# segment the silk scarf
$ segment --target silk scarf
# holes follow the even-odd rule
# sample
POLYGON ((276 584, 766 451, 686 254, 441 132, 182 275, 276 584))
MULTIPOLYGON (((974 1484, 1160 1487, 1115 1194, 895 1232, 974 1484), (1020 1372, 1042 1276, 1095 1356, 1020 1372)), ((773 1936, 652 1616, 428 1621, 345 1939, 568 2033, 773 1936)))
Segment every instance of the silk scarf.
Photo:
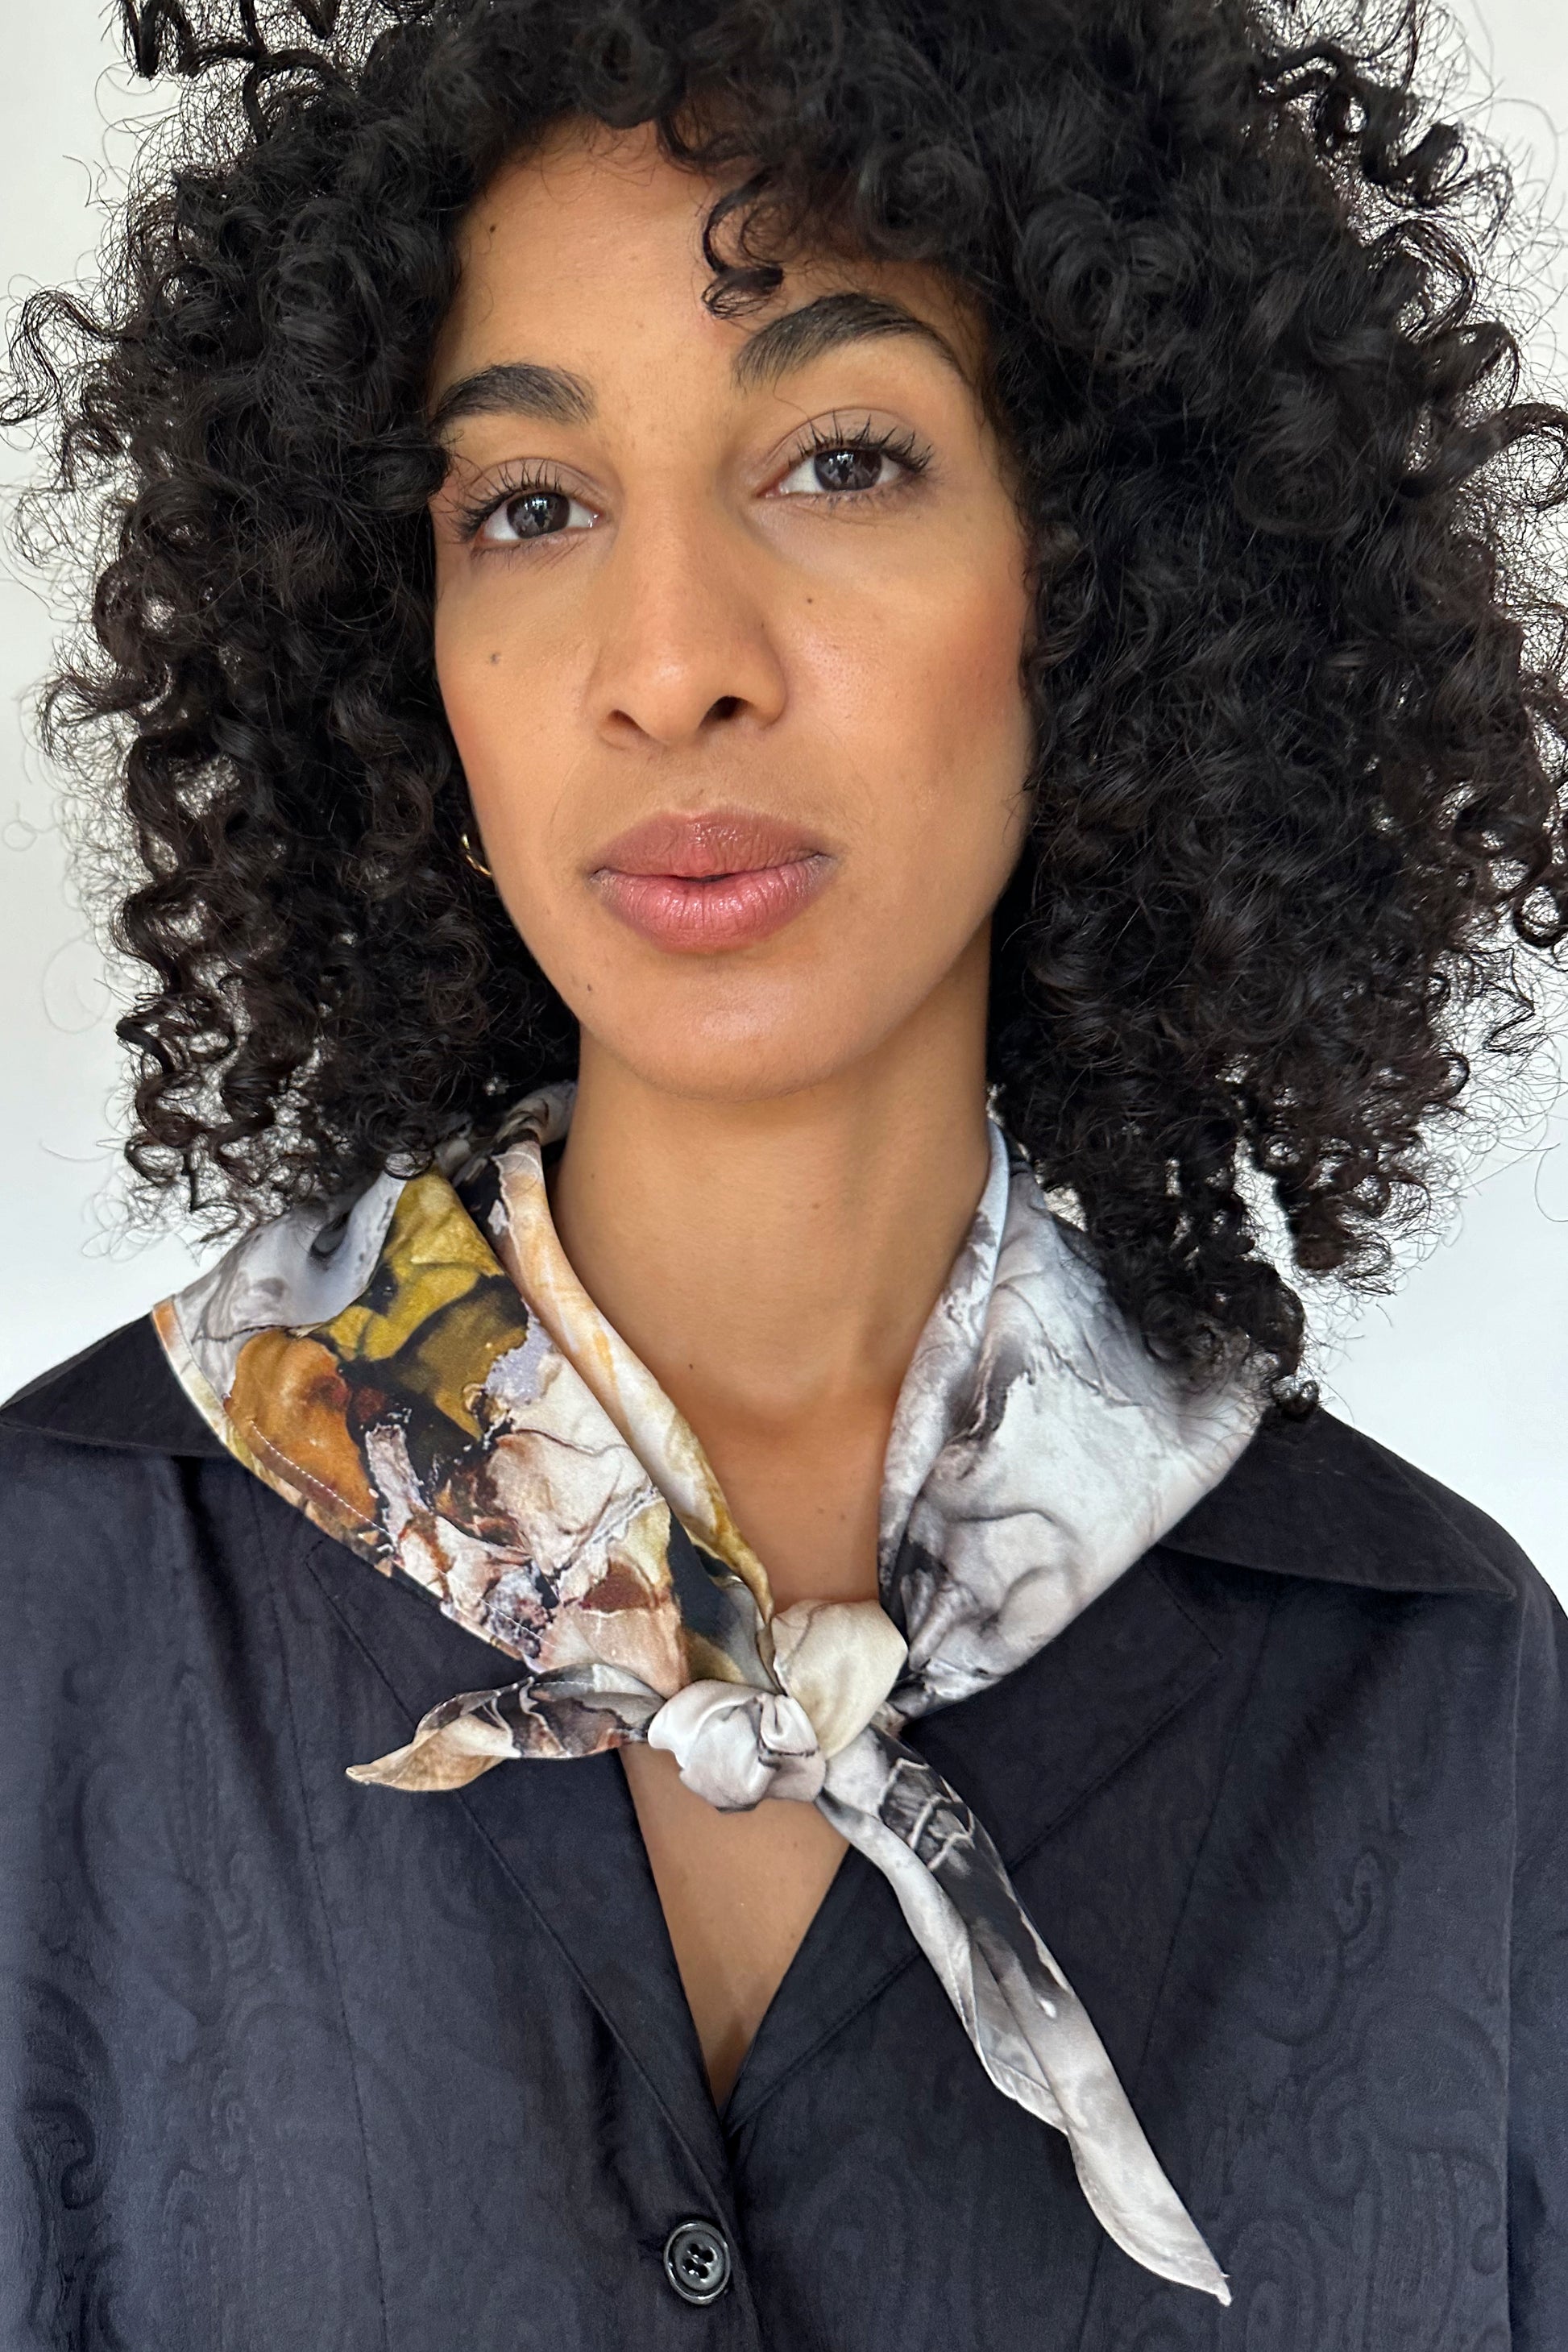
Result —
POLYGON ((180 1382, 226 1446, 256 1475, 383 1573, 408 1579, 510 1663, 495 1687, 454 1695, 426 1713, 404 1747, 350 1769, 353 1780, 413 1792, 452 1790, 509 1759, 576 1759, 638 1739, 674 1752, 683 1780, 716 1807, 745 1810, 769 1796, 810 1802, 881 1872, 996 2088, 1067 2137, 1083 2192, 1110 2236, 1149 2271, 1229 2302, 1225 2277, 1157 2162, 1088 2015, 1022 1906, 992 1840, 966 1804, 900 1734, 908 1722, 1005 1677, 1058 1633, 1220 1479, 1252 1434, 1258 1405, 1244 1380, 1198 1397, 1156 1365, 1113 1307, 1076 1231, 1053 1216, 1031 1171, 992 1121, 990 1174, 966 1239, 919 1342, 898 1401, 879 1507, 879 1601, 773 1604, 766 1570, 736 1525, 692 1430, 576 1281, 552 1227, 542 1154, 567 1131, 573 1087, 530 1096, 479 1150, 459 1142, 420 1176, 382 1175, 345 1209, 304 1205, 258 1229, 154 1315, 180 1382))

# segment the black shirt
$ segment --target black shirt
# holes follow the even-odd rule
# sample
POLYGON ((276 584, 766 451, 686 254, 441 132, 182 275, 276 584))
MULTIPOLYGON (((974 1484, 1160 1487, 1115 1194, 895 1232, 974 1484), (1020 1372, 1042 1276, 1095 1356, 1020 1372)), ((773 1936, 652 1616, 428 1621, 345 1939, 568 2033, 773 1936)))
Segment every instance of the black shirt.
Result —
POLYGON ((908 1732, 993 1831, 1022 1898, 1094 2018, 1163 2166, 1232 2281, 1231 2309, 1141 2271, 1104 2237, 1078 2189, 1066 2141, 994 2091, 879 1874, 849 1851, 720 2115, 714 2109, 618 1759, 503 1765, 458 1792, 416 1796, 350 1783, 343 1768, 396 1745, 434 1700, 493 1681, 494 1654, 407 1584, 385 1581, 223 1454, 137 1323, 26 1390, 0 1413, 0 2347, 80 2352, 1561 2352, 1568 2343, 1568 1738, 1563 1613, 1513 1544, 1477 1510, 1323 1412, 1297 1429, 1268 1423, 1219 1488, 1054 1642, 993 1691, 916 1722, 908 1732))

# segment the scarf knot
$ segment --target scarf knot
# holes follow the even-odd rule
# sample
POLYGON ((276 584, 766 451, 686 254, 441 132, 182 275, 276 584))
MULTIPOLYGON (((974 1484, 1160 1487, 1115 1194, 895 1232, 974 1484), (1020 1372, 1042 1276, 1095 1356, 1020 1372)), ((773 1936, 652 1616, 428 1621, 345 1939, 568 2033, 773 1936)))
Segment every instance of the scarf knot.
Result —
POLYGON ((775 1614, 770 1623, 777 1691, 720 1680, 694 1681, 672 1696, 647 1723, 647 1743, 674 1754, 684 1783, 721 1811, 749 1811, 768 1796, 815 1803, 823 1790, 828 1761, 848 1746, 877 1716, 901 1673, 908 1654, 905 1641, 877 1602, 801 1602, 775 1614))

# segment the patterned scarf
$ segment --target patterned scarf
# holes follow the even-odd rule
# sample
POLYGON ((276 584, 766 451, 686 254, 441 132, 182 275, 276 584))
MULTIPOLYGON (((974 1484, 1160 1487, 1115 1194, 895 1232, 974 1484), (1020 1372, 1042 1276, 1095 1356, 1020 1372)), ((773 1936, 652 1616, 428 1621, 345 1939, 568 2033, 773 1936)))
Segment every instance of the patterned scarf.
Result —
POLYGON ((775 1612, 765 1570, 736 1526, 694 1433, 578 1284, 553 1231, 542 1151, 566 1132, 574 1090, 561 1086, 521 1103, 481 1152, 461 1144, 412 1181, 383 1174, 344 1212, 301 1206, 255 1232, 154 1316, 174 1372, 216 1433, 243 1464, 382 1572, 412 1578, 457 1622, 512 1662, 512 1679, 437 1705, 400 1749, 350 1769, 353 1780, 417 1792, 454 1789, 508 1759, 574 1759, 641 1739, 674 1752, 684 1781, 719 1808, 748 1809, 766 1796, 809 1801, 882 1872, 995 2086, 1067 2137, 1084 2194, 1112 2239, 1151 2272, 1229 2301, 1224 2276, 1155 2159, 1088 2015, 1023 1909, 991 1838, 963 1801, 900 1735, 905 1722, 996 1683, 1049 1642, 1220 1479, 1252 1434, 1258 1407, 1242 1384, 1196 1401, 1158 1369, 1112 1307, 1079 1243, 992 1122, 990 1176, 965 1243, 918 1345, 897 1404, 879 1513, 879 1602, 805 1602, 775 1612))

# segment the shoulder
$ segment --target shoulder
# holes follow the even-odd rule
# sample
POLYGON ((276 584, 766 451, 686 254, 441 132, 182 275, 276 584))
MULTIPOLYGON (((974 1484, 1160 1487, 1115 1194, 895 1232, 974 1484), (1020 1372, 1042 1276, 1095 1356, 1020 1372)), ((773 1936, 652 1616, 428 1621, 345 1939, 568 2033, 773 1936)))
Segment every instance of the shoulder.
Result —
POLYGON ((193 1595, 229 1578, 235 1558, 255 1540, 246 1492, 253 1482, 206 1428, 174 1379, 149 1318, 118 1329, 26 1385, 0 1407, 0 1659, 26 1679, 107 1643, 138 1657, 154 1634, 153 1617, 184 1609, 193 1595))
POLYGON ((149 1315, 116 1329, 26 1383, 0 1406, 0 1443, 13 1458, 37 1437, 112 1453, 153 1454, 166 1456, 224 1458, 224 1449, 186 1397, 170 1366, 149 1315))
POLYGON ((29 1384, 0 1408, 0 1879, 23 1888, 22 1900, 129 1916, 142 1904, 181 1904, 187 1891, 214 1882, 213 1823, 239 1820, 293 1770, 292 1656, 335 1691, 343 1654, 331 1647, 333 1619, 300 1559, 308 1525, 211 1441, 164 1365, 155 1332, 132 1324, 29 1384))
POLYGON ((1269 1414, 1228 1474, 1163 1539, 1168 1549, 1196 1557, 1339 1587, 1392 1593, 1471 1595, 1532 1608, 1552 1601, 1549 1587, 1514 1538, 1480 1507, 1426 1472, 1321 1408, 1300 1422, 1269 1414))
MULTIPOLYGON (((1516 1802, 1521 1841, 1533 1840, 1525 1817, 1568 1819, 1568 1621, 1552 1588, 1507 1530, 1480 1507, 1432 1475, 1321 1409, 1301 1423, 1266 1422, 1231 1471, 1163 1541, 1161 1568, 1200 1611, 1215 1610, 1216 1640, 1233 1611, 1250 1612, 1272 1659, 1266 1719, 1278 1726, 1309 1690, 1312 1722, 1375 1727, 1388 1752, 1405 1756, 1409 1771, 1454 1775, 1446 1819, 1483 1821, 1506 1836, 1516 1802)), ((1568 1883, 1568 1845, 1552 1884, 1568 1883)), ((1314 1736, 1303 1729, 1301 1753, 1310 1753, 1314 1736)))

